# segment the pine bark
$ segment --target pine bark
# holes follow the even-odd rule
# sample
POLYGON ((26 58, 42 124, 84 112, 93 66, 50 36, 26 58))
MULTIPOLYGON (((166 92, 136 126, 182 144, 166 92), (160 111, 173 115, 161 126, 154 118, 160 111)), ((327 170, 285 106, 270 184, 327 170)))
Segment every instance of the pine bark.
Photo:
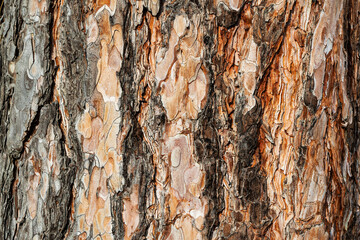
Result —
POLYGON ((0 24, 0 239, 309 239, 359 239, 360 233, 360 95, 360 3, 356 0, 184 0, 176 1, 140 0, 4 0, 0 24))

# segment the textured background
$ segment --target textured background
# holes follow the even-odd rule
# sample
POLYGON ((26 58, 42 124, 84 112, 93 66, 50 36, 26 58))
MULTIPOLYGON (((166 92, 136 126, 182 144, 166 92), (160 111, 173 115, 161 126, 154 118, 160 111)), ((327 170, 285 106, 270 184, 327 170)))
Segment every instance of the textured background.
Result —
POLYGON ((188 0, 181 1, 139 0, 5 0, 1 14, 0 37, 0 239, 259 239, 359 239, 360 231, 360 120, 359 116, 360 104, 360 3, 356 0, 188 0))

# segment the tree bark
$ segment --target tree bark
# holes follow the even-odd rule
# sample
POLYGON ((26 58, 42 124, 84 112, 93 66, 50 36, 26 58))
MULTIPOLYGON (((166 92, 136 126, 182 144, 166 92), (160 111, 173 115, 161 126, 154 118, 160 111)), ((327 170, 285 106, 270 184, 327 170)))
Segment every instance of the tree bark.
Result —
POLYGON ((0 239, 337 239, 360 239, 360 117, 360 3, 356 0, 267 0, 193 0, 171 1, 148 0, 4 0, 1 16, 0 75, 0 239))

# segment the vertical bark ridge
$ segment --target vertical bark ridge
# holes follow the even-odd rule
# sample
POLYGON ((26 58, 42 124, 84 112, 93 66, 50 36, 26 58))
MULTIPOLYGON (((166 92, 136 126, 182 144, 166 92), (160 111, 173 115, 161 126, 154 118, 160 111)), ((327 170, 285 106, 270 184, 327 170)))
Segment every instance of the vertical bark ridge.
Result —
MULTIPOLYGON (((3 72, 8 74, 3 77, 2 86, 3 92, 1 105, 2 113, 1 122, 3 146, 1 149, 3 167, 1 173, 3 181, 2 201, 5 211, 1 213, 1 229, 0 234, 5 239, 9 239, 15 237, 15 233, 19 232, 19 222, 17 222, 19 215, 19 199, 20 193, 18 191, 23 183, 24 177, 19 175, 28 147, 36 134, 40 121, 42 108, 46 108, 50 101, 52 92, 52 86, 53 66, 50 60, 50 40, 48 32, 51 15, 45 16, 40 20, 36 18, 36 14, 33 10, 30 2, 5 1, 4 6, 6 12, 13 14, 5 15, 4 24, 1 29, 2 36, 1 40, 2 52, 7 53, 6 58, 2 59, 3 72), (21 11, 25 6, 27 11, 21 11), (6 175, 12 172, 12 176, 6 175), (40 62, 43 57, 44 61, 40 62)), ((47 8, 47 4, 45 1, 43 7, 47 8)))
POLYGON ((149 201, 154 177, 151 151, 145 138, 141 124, 141 111, 144 105, 148 104, 148 93, 145 89, 149 87, 144 79, 145 75, 144 69, 139 69, 135 72, 136 66, 142 66, 141 52, 137 50, 142 48, 144 43, 147 41, 146 10, 140 11, 138 16, 132 9, 130 5, 135 3, 131 2, 126 6, 124 26, 123 30, 124 36, 124 53, 127 60, 122 66, 118 75, 117 75, 121 85, 122 93, 119 101, 121 114, 120 133, 123 136, 120 142, 120 146, 122 154, 121 173, 124 182, 121 191, 116 194, 111 201, 112 206, 112 211, 116 220, 113 225, 116 230, 114 233, 114 238, 131 239, 146 239, 147 231, 153 218, 148 213, 149 201), (139 34, 142 40, 141 44, 137 46, 132 37, 134 34, 137 39, 139 34), (135 24, 129 19, 139 19, 135 24))
POLYGON ((348 154, 349 150, 345 141, 344 130, 341 126, 343 121, 352 117, 352 111, 348 104, 349 96, 345 94, 344 71, 339 69, 339 65, 346 63, 342 51, 344 42, 340 39, 335 40, 336 32, 341 31, 344 13, 343 2, 332 3, 325 1, 320 4, 298 3, 295 8, 294 17, 297 21, 293 21, 289 27, 287 36, 279 54, 280 58, 276 59, 270 69, 270 73, 267 81, 272 81, 262 86, 261 95, 264 107, 263 127, 261 131, 261 143, 260 150, 266 160, 267 178, 273 180, 272 184, 268 182, 268 194, 271 200, 272 217, 276 219, 267 235, 271 238, 285 238, 296 237, 328 239, 344 237, 344 230, 349 214, 342 206, 349 205, 351 195, 348 186, 348 174, 340 170, 352 162, 348 154), (317 20, 312 22, 307 22, 301 19, 306 8, 311 12, 319 12, 323 9, 317 20), (281 98, 284 93, 290 95, 289 107, 283 108, 281 98), (333 30, 325 27, 332 20, 338 27, 333 30), (280 106, 276 113, 273 104, 280 106), (284 122, 283 116, 289 119, 284 122), (302 69, 299 74, 296 69, 302 69), (303 57, 298 59, 297 54, 303 57), (311 166, 316 166, 314 171, 311 166), (304 95, 299 94, 303 90, 304 95))

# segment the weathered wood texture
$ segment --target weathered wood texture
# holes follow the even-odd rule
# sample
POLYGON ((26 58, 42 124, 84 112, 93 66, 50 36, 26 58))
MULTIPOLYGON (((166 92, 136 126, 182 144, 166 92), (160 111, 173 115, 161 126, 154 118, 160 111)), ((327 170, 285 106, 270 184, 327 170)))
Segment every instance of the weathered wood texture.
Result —
POLYGON ((0 239, 337 239, 360 239, 360 140, 360 63, 360 3, 356 0, 185 0, 175 1, 141 0, 5 0, 1 16, 0 76, 0 239))

